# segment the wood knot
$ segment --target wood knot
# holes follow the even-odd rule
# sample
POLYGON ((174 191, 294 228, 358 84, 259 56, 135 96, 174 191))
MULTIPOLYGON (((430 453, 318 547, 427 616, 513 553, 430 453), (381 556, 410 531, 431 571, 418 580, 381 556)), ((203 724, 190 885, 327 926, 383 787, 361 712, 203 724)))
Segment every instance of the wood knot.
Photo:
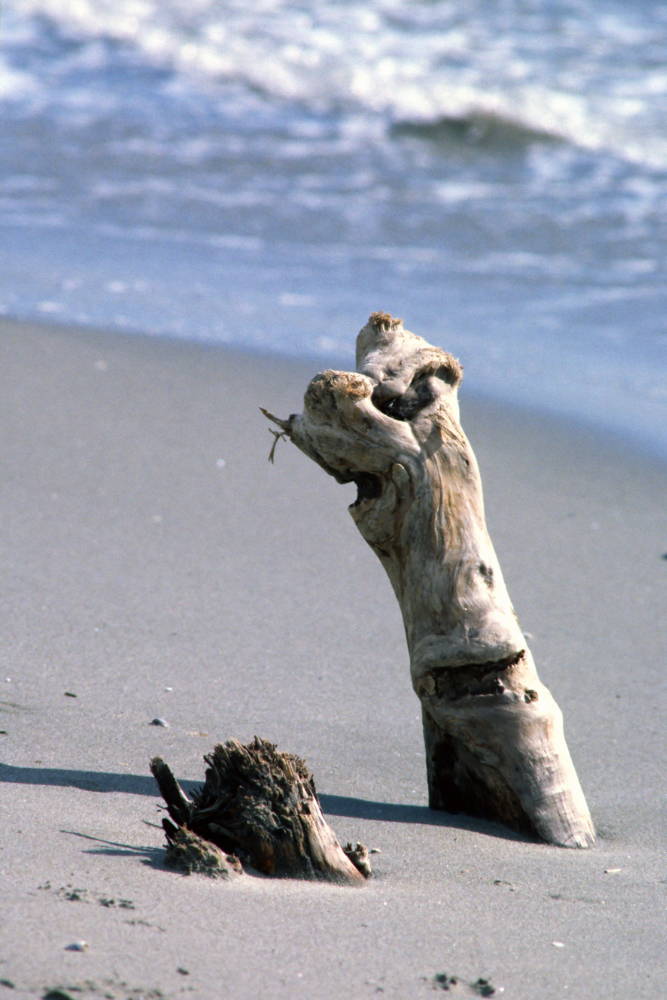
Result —
POLYGON ((393 463, 391 471, 393 480, 397 487, 400 489, 407 485, 410 480, 409 474, 404 466, 399 463, 393 463))

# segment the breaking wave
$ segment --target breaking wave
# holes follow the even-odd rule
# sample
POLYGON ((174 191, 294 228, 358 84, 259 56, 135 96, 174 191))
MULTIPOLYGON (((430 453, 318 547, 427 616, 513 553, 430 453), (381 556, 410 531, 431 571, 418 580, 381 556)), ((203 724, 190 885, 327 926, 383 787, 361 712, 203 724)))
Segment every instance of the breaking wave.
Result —
POLYGON ((564 0, 559 4, 515 0, 492 6, 480 0, 376 0, 374 4, 325 0, 313 5, 291 0, 259 0, 250 6, 240 0, 81 0, 6 0, 3 27, 7 64, 7 96, 35 107, 60 100, 70 105, 104 99, 104 94, 129 67, 165 75, 161 86, 188 101, 206 100, 235 88, 236 100, 296 103, 318 116, 344 113, 382 120, 383 127, 428 138, 502 147, 555 137, 587 150, 601 150, 655 167, 667 166, 667 9, 659 3, 600 5, 593 0, 564 0), (81 81, 95 76, 97 86, 84 95, 81 81))

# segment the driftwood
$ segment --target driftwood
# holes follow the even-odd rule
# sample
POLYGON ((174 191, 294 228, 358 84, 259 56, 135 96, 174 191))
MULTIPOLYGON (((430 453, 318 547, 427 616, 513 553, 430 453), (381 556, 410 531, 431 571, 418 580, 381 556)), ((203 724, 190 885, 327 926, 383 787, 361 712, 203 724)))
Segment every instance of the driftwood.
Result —
POLYGON ((170 769, 160 757, 153 758, 150 766, 173 822, 164 817, 163 824, 168 842, 166 863, 187 872, 198 871, 215 877, 228 878, 242 872, 242 861, 265 875, 322 880, 361 885, 371 872, 367 853, 361 845, 342 849, 322 813, 313 779, 304 762, 296 756, 278 752, 273 744, 256 737, 252 744, 244 746, 234 739, 218 745, 204 759, 208 765, 204 785, 194 792, 191 801, 183 792, 170 769))
POLYGON ((340 483, 356 482, 359 496, 349 509, 360 531, 383 563, 401 607, 409 649, 412 683, 422 705, 430 808, 473 814, 498 820, 560 846, 587 847, 595 841, 592 822, 564 739, 561 712, 547 689, 542 685, 509 598, 485 522, 480 475, 474 454, 460 426, 457 392, 463 371, 452 356, 405 330, 400 320, 375 312, 357 339, 357 373, 326 371, 316 376, 306 390, 303 413, 283 420, 263 411, 291 441, 340 483))

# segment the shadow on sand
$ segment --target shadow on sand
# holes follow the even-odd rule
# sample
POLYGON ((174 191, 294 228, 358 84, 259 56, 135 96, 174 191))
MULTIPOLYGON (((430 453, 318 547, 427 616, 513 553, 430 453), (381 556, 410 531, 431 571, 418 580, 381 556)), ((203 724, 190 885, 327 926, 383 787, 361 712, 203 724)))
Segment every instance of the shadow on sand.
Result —
MULTIPOLYGON (((324 793, 317 793, 323 811, 325 815, 384 822, 448 827, 472 831, 507 840, 530 841, 529 839, 496 823, 461 814, 452 814, 432 810, 425 806, 390 803, 324 793)), ((154 780, 151 775, 142 775, 40 767, 22 767, 0 763, 0 783, 68 787, 100 793, 119 793, 150 796, 161 799, 154 780)), ((187 795, 200 786, 201 782, 184 780, 179 782, 187 795)))

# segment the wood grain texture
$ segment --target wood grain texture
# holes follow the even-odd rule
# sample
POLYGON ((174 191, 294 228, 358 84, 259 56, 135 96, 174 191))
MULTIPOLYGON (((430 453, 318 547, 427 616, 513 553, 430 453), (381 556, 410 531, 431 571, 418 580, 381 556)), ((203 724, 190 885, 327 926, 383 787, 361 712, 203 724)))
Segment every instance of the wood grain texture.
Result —
POLYGON ((218 745, 204 758, 208 766, 204 785, 193 793, 191 801, 185 796, 168 766, 159 756, 151 761, 151 770, 166 803, 172 822, 165 819, 163 824, 168 840, 168 863, 188 871, 199 871, 218 877, 230 877, 241 870, 240 859, 264 875, 330 881, 348 884, 362 884, 370 871, 367 855, 356 864, 356 853, 350 846, 350 857, 341 847, 323 816, 312 775, 299 757, 278 751, 272 743, 256 738, 246 747, 234 739, 218 745))
POLYGON ((485 522, 481 481, 476 459, 460 425, 457 392, 463 372, 455 358, 403 328, 402 322, 384 313, 374 313, 357 338, 357 372, 325 371, 314 378, 306 390, 303 413, 283 420, 263 411, 292 442, 340 483, 356 482, 359 496, 349 509, 357 527, 383 564, 401 607, 409 651, 413 686, 422 703, 430 805, 434 808, 467 812, 498 820, 555 844, 584 848, 595 842, 593 825, 564 738, 561 712, 540 680, 512 606, 485 522))

